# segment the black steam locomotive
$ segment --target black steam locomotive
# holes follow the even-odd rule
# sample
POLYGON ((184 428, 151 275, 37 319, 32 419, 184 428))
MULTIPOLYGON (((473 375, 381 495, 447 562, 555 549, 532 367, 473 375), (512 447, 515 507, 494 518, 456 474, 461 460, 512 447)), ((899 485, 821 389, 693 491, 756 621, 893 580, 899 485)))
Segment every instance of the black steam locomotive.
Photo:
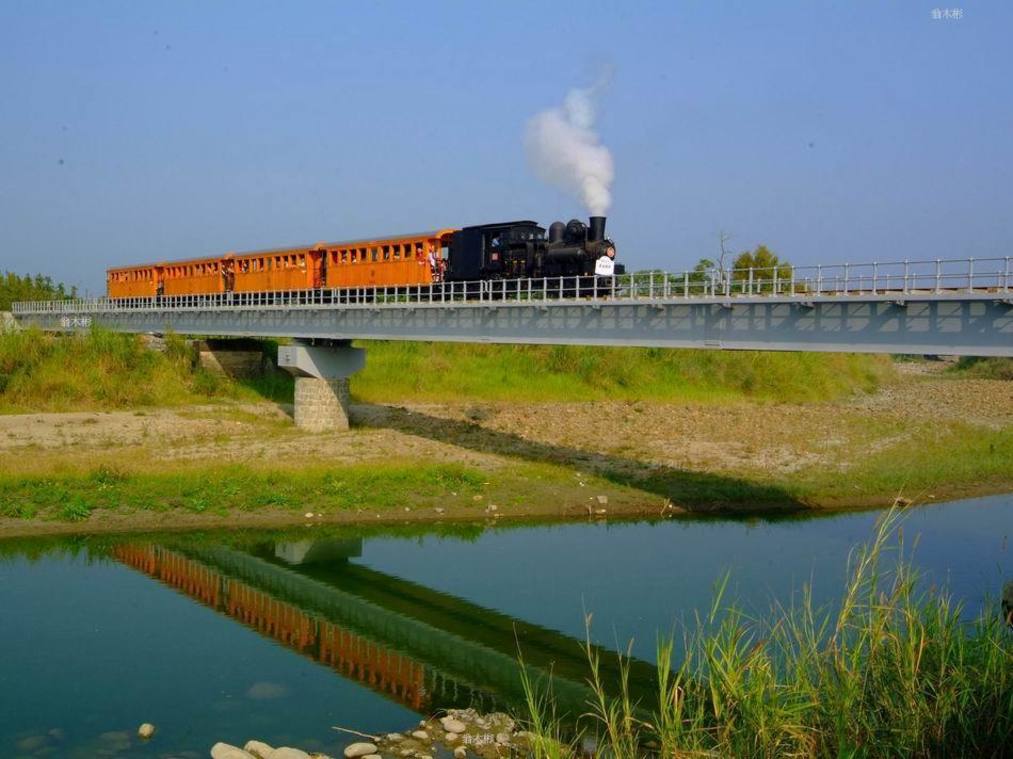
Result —
POLYGON ((558 220, 550 225, 548 232, 534 221, 527 220, 465 227, 454 233, 449 246, 448 267, 444 278, 453 281, 468 281, 552 277, 595 276, 610 276, 624 273, 624 267, 615 263, 616 245, 605 236, 606 217, 593 215, 588 226, 576 218, 564 223, 558 220))

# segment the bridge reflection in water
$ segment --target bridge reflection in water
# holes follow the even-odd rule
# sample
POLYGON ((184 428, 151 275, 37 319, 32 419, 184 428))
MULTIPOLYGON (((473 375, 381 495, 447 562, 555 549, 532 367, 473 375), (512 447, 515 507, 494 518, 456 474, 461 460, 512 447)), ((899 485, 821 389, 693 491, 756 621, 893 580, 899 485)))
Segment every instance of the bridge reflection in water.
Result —
MULTIPOLYGON (((585 711, 591 694, 586 684, 589 668, 582 641, 347 560, 361 555, 362 540, 324 540, 256 545, 251 549, 125 543, 111 548, 113 557, 227 616, 415 711, 472 706, 481 710, 505 708, 523 709, 524 699, 517 658, 518 648, 534 678, 550 678, 560 714, 576 715, 585 711)), ((631 693, 647 705, 657 679, 653 665, 633 659, 630 674, 631 693)), ((599 649, 603 680, 618 683, 618 666, 615 654, 599 649)))

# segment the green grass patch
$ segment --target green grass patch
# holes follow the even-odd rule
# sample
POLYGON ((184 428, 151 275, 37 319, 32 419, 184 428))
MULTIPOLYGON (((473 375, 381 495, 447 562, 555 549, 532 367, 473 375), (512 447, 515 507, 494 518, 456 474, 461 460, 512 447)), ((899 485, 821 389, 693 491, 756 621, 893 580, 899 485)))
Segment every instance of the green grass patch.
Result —
POLYGON ((776 484, 802 501, 829 505, 866 504, 872 499, 901 495, 919 502, 931 495, 937 498, 947 497, 955 493, 967 495, 969 488, 985 492, 1000 492, 1013 486, 1013 428, 996 429, 953 423, 936 425, 918 424, 903 441, 872 452, 844 470, 823 465, 805 469, 777 480, 776 484))
MULTIPOLYGON (((891 363, 886 357, 842 354, 746 352, 569 346, 527 346, 402 342, 369 342, 366 369, 351 378, 353 397, 368 402, 487 400, 491 401, 716 400, 743 398, 797 402, 832 399, 873 390, 892 375, 891 363)), ((180 405, 222 399, 293 401, 293 379, 285 372, 269 372, 251 379, 234 380, 206 371, 195 364, 192 352, 180 336, 168 336, 166 352, 149 351, 137 336, 94 329, 79 335, 55 336, 32 330, 0 333, 0 412, 58 411, 180 405)), ((269 340, 262 344, 267 355, 276 355, 277 345, 269 340)))
POLYGON ((384 510, 413 505, 453 494, 463 502, 481 491, 489 477, 476 470, 456 464, 418 464, 406 463, 381 466, 367 464, 339 467, 312 467, 295 471, 258 471, 242 467, 219 467, 163 473, 125 473, 103 466, 93 471, 45 477, 0 476, 0 518, 44 518, 80 522, 99 509, 159 511, 179 510, 196 514, 227 514, 231 512, 270 509, 303 511, 384 510))
POLYGON ((195 363, 193 352, 180 336, 168 335, 164 353, 148 349, 137 335, 115 333, 97 329, 70 336, 58 336, 31 329, 0 333, 0 413, 110 409, 188 404, 226 398, 252 400, 262 398, 292 401, 292 379, 285 374, 274 373, 248 380, 234 380, 206 371, 195 363))
POLYGON ((962 357, 950 371, 957 375, 982 379, 1013 380, 1013 358, 989 357, 962 357))
POLYGON ((499 345, 405 342, 366 342, 367 368, 352 377, 350 390, 357 399, 372 402, 487 400, 503 401, 682 400, 715 400, 743 398, 798 402, 832 399, 873 390, 893 375, 891 363, 887 357, 849 354, 754 352, 572 346, 499 345))

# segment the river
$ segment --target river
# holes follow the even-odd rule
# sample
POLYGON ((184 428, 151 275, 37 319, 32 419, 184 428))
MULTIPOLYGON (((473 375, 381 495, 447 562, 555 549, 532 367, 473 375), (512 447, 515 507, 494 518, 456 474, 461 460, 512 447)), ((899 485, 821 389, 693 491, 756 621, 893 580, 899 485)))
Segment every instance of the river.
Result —
MULTIPOLYGON (((562 698, 579 698, 585 671, 580 646, 589 613, 595 641, 607 650, 631 645, 635 675, 646 690, 657 637, 680 632, 679 623, 708 608, 716 581, 730 572, 729 595, 750 611, 763 614, 774 602, 788 602, 810 581, 817 603, 833 603, 844 582, 849 551, 873 536, 877 511, 776 519, 671 519, 666 521, 427 527, 361 531, 315 526, 282 531, 0 540, 0 757, 203 757, 216 740, 242 745, 249 737, 339 755, 348 738, 330 729, 334 724, 374 733, 405 729, 433 708, 473 704, 486 709, 512 705, 518 697, 515 658, 518 644, 529 664, 554 671, 562 698), (142 743, 134 733, 143 721, 159 727, 154 739, 142 743)), ((974 614, 1013 574, 1008 538, 1013 527, 1013 495, 921 506, 904 515, 903 538, 929 582, 944 585, 974 614)))

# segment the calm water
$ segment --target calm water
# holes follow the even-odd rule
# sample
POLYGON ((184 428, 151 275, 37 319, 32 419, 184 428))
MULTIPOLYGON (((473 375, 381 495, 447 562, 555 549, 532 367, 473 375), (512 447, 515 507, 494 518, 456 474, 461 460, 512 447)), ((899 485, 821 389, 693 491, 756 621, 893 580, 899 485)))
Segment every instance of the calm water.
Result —
MULTIPOLYGON (((592 613, 594 636, 604 647, 632 644, 647 671, 656 637, 710 602, 713 583, 728 570, 737 599, 760 612, 813 579, 817 600, 831 602, 840 588, 849 550, 871 536, 876 512, 790 520, 721 520, 458 529, 455 534, 331 531, 321 527, 284 532, 0 542, 0 757, 203 756, 217 739, 240 744, 252 737, 338 754, 346 741, 330 725, 380 732, 403 729, 431 708, 453 705, 503 706, 516 698, 515 641, 535 666, 553 665, 564 694, 578 698, 583 669, 578 643, 584 634, 584 613, 592 613), (160 728, 152 742, 141 745, 133 733, 146 720, 160 728)), ((1013 495, 922 507, 909 514, 903 529, 908 542, 918 539, 916 562, 974 610, 1013 576, 1008 538, 1013 527, 1013 495)))

